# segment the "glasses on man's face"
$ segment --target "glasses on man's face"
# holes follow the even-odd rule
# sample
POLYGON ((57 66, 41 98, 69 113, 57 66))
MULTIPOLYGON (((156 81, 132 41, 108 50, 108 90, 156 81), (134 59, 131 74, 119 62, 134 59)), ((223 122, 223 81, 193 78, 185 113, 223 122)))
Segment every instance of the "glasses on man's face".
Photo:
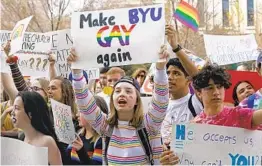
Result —
POLYGON ((29 91, 39 91, 44 89, 34 86, 33 87, 29 87, 29 91))

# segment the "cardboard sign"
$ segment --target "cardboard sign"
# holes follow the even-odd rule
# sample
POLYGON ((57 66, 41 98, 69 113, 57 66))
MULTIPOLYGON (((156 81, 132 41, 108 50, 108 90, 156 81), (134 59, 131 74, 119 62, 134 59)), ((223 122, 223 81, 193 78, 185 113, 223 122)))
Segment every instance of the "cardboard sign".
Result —
POLYGON ((88 80, 90 80, 99 79, 100 77, 100 72, 99 68, 93 68, 89 69, 86 71, 88 76, 88 80))
POLYGON ((51 100, 52 110, 54 119, 54 123, 55 131, 59 140, 62 142, 69 144, 71 144, 75 139, 75 129, 72 120, 71 107, 64 104, 58 102, 52 99, 51 100))
POLYGON ((248 130, 239 128, 202 124, 179 124, 173 125, 173 135, 171 145, 171 149, 178 154, 180 161, 179 165, 262 165, 262 132, 258 130, 248 130))
POLYGON ((125 65, 132 64, 141 64, 145 63, 156 62, 159 58, 158 54, 161 46, 164 44, 165 34, 165 12, 163 4, 157 5, 142 7, 110 10, 86 12, 76 12, 72 14, 71 31, 76 51, 80 57, 78 62, 72 64, 72 68, 85 69, 92 67, 104 67, 125 65))
MULTIPOLYGON (((22 45, 22 49, 14 55, 19 56, 18 65, 23 75, 37 77, 44 77, 48 76, 49 65, 47 52, 52 51, 56 56, 56 65, 57 75, 64 76, 62 77, 68 78, 70 71, 71 73, 70 65, 68 65, 66 60, 69 55, 73 42, 70 33, 70 29, 56 31, 44 33, 37 33, 27 32, 25 33, 22 45)), ((0 39, 2 44, 6 43, 10 39, 10 35, 11 31, 0 31, 0 39)), ((1 67, 2 71, 1 72, 5 71, 6 72, 10 72, 10 68, 5 62, 6 56, 1 57, 1 67)))
POLYGON ((29 23, 31 20, 33 16, 31 16, 26 18, 22 20, 21 20, 18 22, 17 23, 12 31, 10 38, 11 42, 11 46, 10 55, 11 55, 22 49, 23 40, 24 36, 24 34, 27 28, 29 23))
MULTIPOLYGON (((25 31, 24 36, 22 43, 22 49, 20 50, 16 53, 14 55, 18 56, 19 59, 18 59, 17 63, 23 75, 27 76, 31 76, 46 77, 48 74, 48 65, 49 67, 48 57, 47 53, 48 53, 51 47, 51 37, 44 33, 26 32, 25 31)), ((11 32, 9 31, 0 31, 1 42, 6 43, 10 36, 11 32)), ((3 56, 5 57, 1 57, 5 60, 1 63, 5 63, 5 65, 9 69, 4 71, 10 71, 10 68, 5 62, 6 56, 3 56)), ((12 45, 11 48, 12 50, 12 45)))
POLYGON ((73 45, 73 41, 71 37, 70 29, 64 29, 66 30, 62 30, 50 32, 46 33, 51 36, 51 48, 52 52, 56 55, 56 63, 57 75, 64 76, 62 77, 68 78, 71 71, 71 67, 67 62, 67 57, 68 57, 70 53, 70 49, 71 49, 73 45))
POLYGON ((39 147, 33 146, 22 141, 15 139, 3 137, 1 137, 1 165, 48 165, 48 148, 46 147, 39 147))
POLYGON ((252 34, 253 35, 233 36, 211 35, 204 35, 205 46, 207 55, 210 59, 212 63, 216 63, 219 65, 224 65, 247 61, 256 60, 257 56, 258 56, 257 45, 255 38, 256 37, 252 34))

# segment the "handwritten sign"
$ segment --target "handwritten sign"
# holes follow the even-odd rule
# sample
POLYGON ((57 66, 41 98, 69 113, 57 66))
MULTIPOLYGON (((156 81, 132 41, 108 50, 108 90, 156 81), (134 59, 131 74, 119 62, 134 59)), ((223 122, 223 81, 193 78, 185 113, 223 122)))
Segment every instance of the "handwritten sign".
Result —
POLYGON ((173 126, 173 138, 171 143, 171 147, 178 155, 180 159, 180 165, 262 165, 262 132, 257 130, 248 130, 239 128, 219 126, 202 124, 178 124, 173 126))
POLYGON ((50 32, 46 33, 51 36, 51 48, 52 52, 56 55, 56 64, 57 74, 66 78, 68 78, 69 75, 71 71, 71 67, 68 63, 67 65, 67 60, 66 60, 70 53, 70 49, 72 48, 73 44, 73 40, 71 37, 70 29, 64 29, 66 30, 62 30, 50 32))
POLYGON ((1 165, 48 165, 48 148, 46 147, 36 147, 19 140, 10 138, 2 137, 1 138, 1 151, 2 149, 1 158, 1 165))
POLYGON ((31 17, 28 17, 22 20, 18 21, 13 30, 10 37, 11 42, 11 46, 10 55, 11 55, 22 49, 23 40, 25 31, 26 31, 27 27, 33 16, 29 16, 31 17))
POLYGON ((258 56, 257 45, 254 35, 232 36, 209 35, 204 35, 205 46, 207 55, 213 63, 217 63, 219 65, 225 65, 230 64, 247 61, 256 60, 257 56, 258 56))
MULTIPOLYGON (((18 61, 17 63, 23 75, 30 76, 38 76, 43 77, 47 76, 48 72, 48 63, 49 65, 47 52, 50 50, 51 46, 51 40, 50 36, 46 35, 47 34, 41 33, 25 32, 22 44, 22 49, 18 51, 15 55, 19 57, 18 61)), ((6 43, 7 40, 9 40, 11 33, 10 31, 0 31, 0 36, 1 42, 6 43)), ((6 63, 5 65, 9 68, 9 67, 6 63)), ((6 55, 5 57, 2 58, 6 58, 6 55)))
POLYGON ((89 69, 86 71, 88 76, 89 81, 90 80, 99 79, 100 73, 100 72, 99 68, 93 68, 89 69))
POLYGON ((72 64, 72 68, 80 68, 84 69, 87 67, 105 67, 132 64, 137 64, 153 62, 157 62, 159 57, 158 54, 160 47, 164 42, 165 36, 165 17, 163 4, 157 5, 142 7, 121 9, 86 12, 76 12, 72 14, 71 31, 76 51, 80 57, 78 62, 72 64))
POLYGON ((55 130, 58 138, 60 141, 65 143, 70 144, 74 141, 75 137, 75 131, 74 126, 72 120, 71 107, 64 104, 58 102, 52 99, 51 98, 52 111, 53 113, 55 130))

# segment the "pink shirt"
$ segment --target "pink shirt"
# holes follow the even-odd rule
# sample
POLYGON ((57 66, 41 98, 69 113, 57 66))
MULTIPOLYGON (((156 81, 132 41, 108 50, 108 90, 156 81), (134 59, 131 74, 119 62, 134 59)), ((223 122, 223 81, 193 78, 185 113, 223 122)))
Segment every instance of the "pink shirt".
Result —
POLYGON ((253 110, 249 108, 233 107, 224 107, 222 111, 218 114, 213 116, 208 116, 202 111, 199 115, 194 118, 193 122, 197 123, 206 124, 210 124, 223 126, 236 127, 248 129, 256 129, 256 127, 252 127, 252 119, 254 111, 253 110))

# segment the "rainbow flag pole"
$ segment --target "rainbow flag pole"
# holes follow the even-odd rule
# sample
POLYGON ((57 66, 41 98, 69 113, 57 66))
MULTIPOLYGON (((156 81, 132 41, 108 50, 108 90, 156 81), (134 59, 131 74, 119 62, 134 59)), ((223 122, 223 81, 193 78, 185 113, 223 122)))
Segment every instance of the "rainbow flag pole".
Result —
POLYGON ((191 29, 196 32, 198 31, 199 23, 200 22, 199 15, 197 9, 192 6, 186 2, 185 1, 181 1, 178 5, 175 11, 174 12, 174 17, 187 27, 191 29))

